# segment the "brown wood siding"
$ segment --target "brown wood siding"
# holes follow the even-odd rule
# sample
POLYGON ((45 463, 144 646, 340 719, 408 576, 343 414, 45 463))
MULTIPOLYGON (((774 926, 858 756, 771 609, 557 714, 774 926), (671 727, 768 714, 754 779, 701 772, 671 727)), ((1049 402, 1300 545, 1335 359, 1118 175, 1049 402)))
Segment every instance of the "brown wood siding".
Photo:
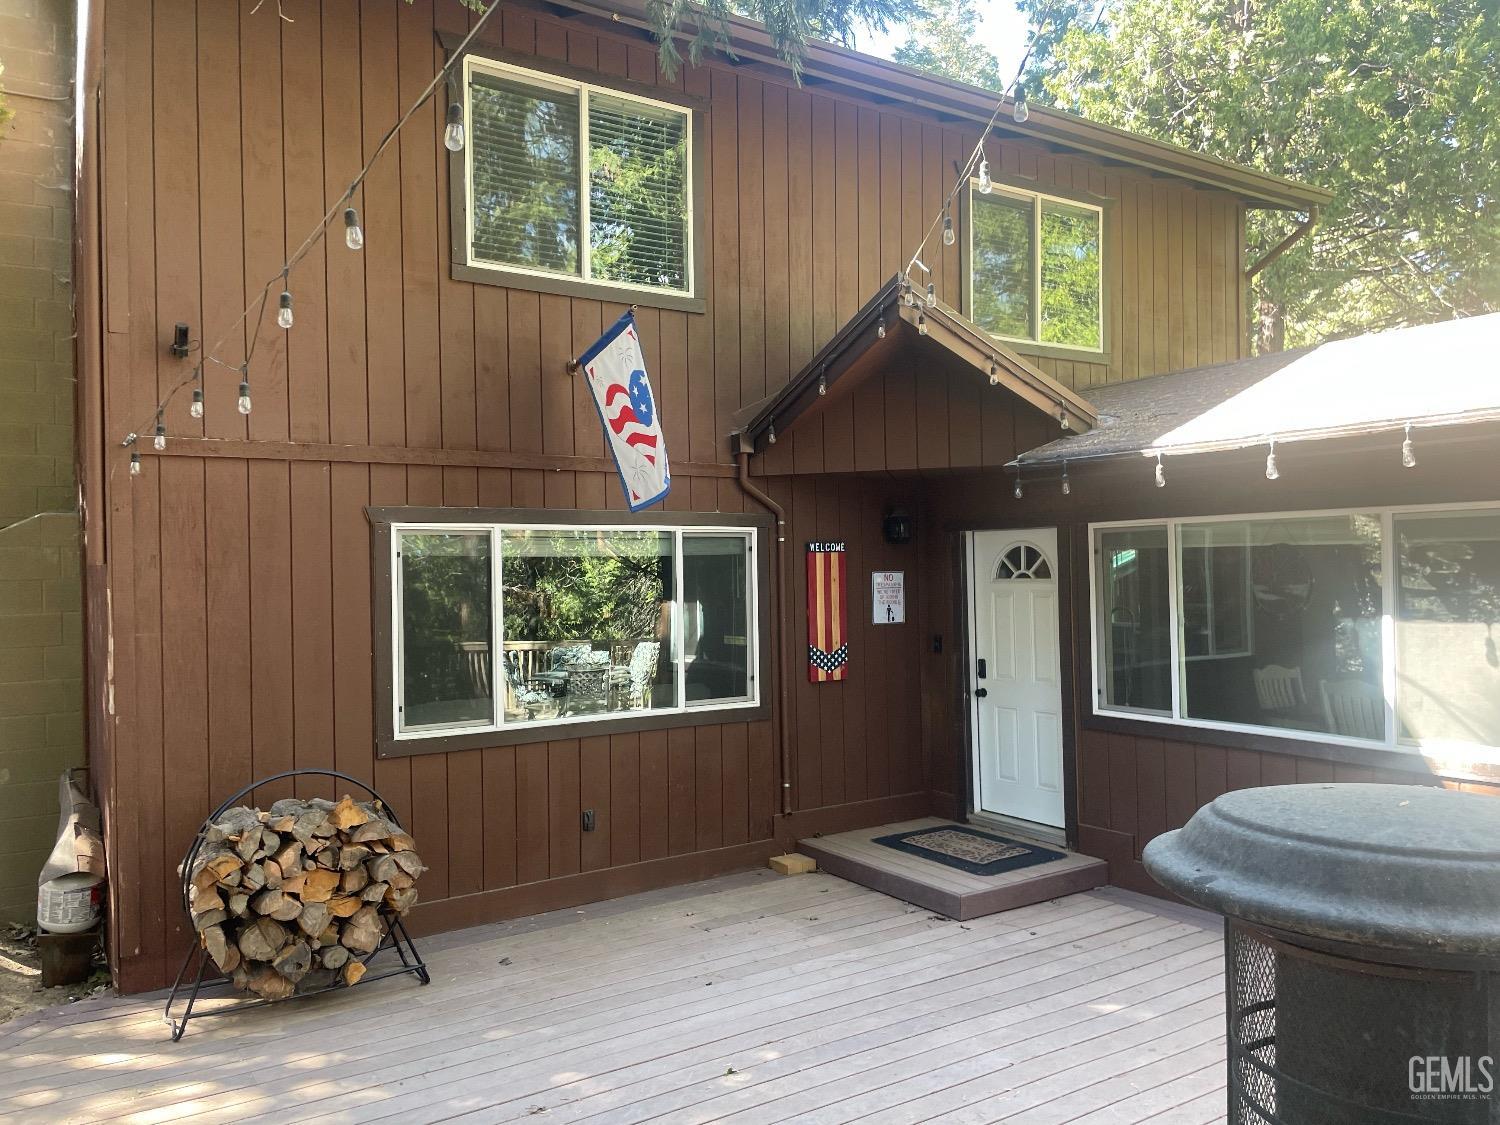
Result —
POLYGON ((1012 477, 1000 472, 953 474, 923 482, 919 509, 922 513, 923 630, 953 635, 945 657, 922 656, 925 755, 935 811, 964 815, 969 756, 963 687, 967 673, 959 644, 966 617, 957 554, 961 529, 1056 526, 1066 573, 1061 653, 1075 685, 1064 751, 1071 749, 1075 782, 1069 815, 1079 850, 1109 861, 1111 883, 1161 895, 1140 862, 1141 849, 1159 833, 1182 826, 1196 810, 1226 791, 1261 785, 1338 781, 1441 785, 1500 797, 1500 777, 1491 764, 1466 773, 1405 752, 1278 739, 1273 732, 1234 733, 1092 715, 1088 523, 1183 516, 1495 501, 1500 452, 1493 427, 1428 431, 1415 470, 1400 467, 1400 434, 1277 447, 1281 480, 1264 479, 1264 448, 1207 457, 1168 459, 1166 488, 1152 487, 1153 462, 1127 458, 1108 466, 1074 465, 1071 497, 1061 497, 1056 472, 1031 477, 1020 502, 1011 497, 1012 477))
MULTIPOLYGON (((410 819, 430 864, 418 923, 451 926, 752 863, 771 836, 778 780, 772 722, 373 760, 368 504, 622 508, 592 407, 562 366, 625 309, 625 304, 453 281, 448 258, 448 172, 440 99, 423 108, 357 193, 367 248, 351 254, 335 233, 292 273, 298 326, 289 334, 262 322, 250 375, 256 410, 247 420, 234 411, 235 373, 208 367, 206 418, 194 423, 180 394, 165 419, 174 444, 131 482, 119 437, 148 423, 159 395, 189 369, 165 350, 176 320, 211 344, 299 241, 442 62, 434 31, 463 30, 473 17, 451 0, 367 0, 356 7, 291 0, 275 8, 148 0, 106 6, 99 156, 102 366, 85 380, 101 411, 104 489, 90 509, 107 549, 113 704, 107 803, 117 978, 128 990, 162 984, 183 943, 172 869, 206 808, 255 776, 297 766, 331 766, 372 780, 410 819), (580 808, 599 810, 599 832, 579 832, 580 808)), ((726 439, 731 411, 783 384, 918 244, 975 132, 715 62, 662 80, 647 40, 507 5, 489 36, 504 48, 682 92, 704 103, 702 314, 641 308, 640 324, 677 470, 668 510, 742 511, 726 439)), ((851 680, 836 686, 793 682, 797 810, 892 809, 890 800, 928 788, 918 687, 930 640, 916 622, 880 632, 865 624, 870 567, 902 565, 915 606, 932 544, 891 549, 878 537, 888 493, 845 478, 770 482, 793 519, 788 568, 797 574, 801 540, 842 536, 852 543, 850 617, 859 639, 851 680)), ((990 142, 991 167, 1037 184, 1089 190, 1120 201, 1107 232, 1112 338, 1109 363, 1037 361, 1075 387, 1237 354, 1231 271, 1239 205, 1229 197, 1046 151, 1007 135, 990 142), (1198 216, 1193 255, 1153 226, 1157 194, 1198 216), (1196 292, 1177 343, 1156 338, 1168 304, 1196 292)), ((1008 409, 977 387, 893 370, 838 412, 764 457, 766 474, 991 464, 1043 431, 1018 434, 1008 409)), ((959 302, 957 253, 932 251, 943 298, 959 302)), ((231 367, 241 362, 255 332, 255 317, 216 352, 231 367)), ((798 650, 804 637, 795 582, 780 643, 798 650)))

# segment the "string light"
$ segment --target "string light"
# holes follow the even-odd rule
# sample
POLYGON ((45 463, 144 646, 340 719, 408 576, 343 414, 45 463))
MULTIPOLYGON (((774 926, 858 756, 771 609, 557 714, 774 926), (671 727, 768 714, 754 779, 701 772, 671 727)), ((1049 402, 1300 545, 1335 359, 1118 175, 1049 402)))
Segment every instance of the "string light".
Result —
POLYGON ((999 373, 997 361, 992 358, 989 365, 989 373, 988 371, 990 385, 994 386, 999 384, 999 373))
POLYGON ((817 386, 817 392, 820 397, 826 396, 828 390, 826 374, 820 374, 817 386))
POLYGON ((1064 459, 1062 468, 1061 491, 1064 496, 1071 495, 1071 485, 1069 477, 1067 461, 1064 459))
POLYGON ((1280 474, 1277 462, 1275 449, 1276 443, 1273 438, 1270 443, 1270 447, 1266 462, 1265 473, 1266 479, 1273 481, 1279 479, 1280 474))
POLYGON ((153 448, 158 452, 166 451, 167 443, 167 439, 165 427, 161 422, 158 422, 155 428, 153 440, 153 448))
POLYGON ((768 426, 767 437, 767 443, 773 445, 777 443, 777 436, 775 428, 774 418, 768 426))
POLYGON ((444 144, 448 150, 455 153, 463 150, 466 142, 463 107, 459 102, 451 102, 447 111, 447 122, 444 134, 444 144))
POLYGON ((986 195, 991 194, 993 187, 993 183, 989 174, 987 159, 981 159, 978 170, 978 189, 980 193, 986 195))
POLYGON ((1401 462, 1404 468, 1414 468, 1417 462, 1411 437, 1411 424, 1407 422, 1405 428, 1405 435, 1401 449, 1401 462))
POLYGON ((955 244, 956 238, 953 221, 951 213, 945 209, 943 224, 943 234, 942 236, 944 245, 950 247, 955 244))
POLYGON ((1013 497, 1017 500, 1023 499, 1024 495, 1023 483, 1018 470, 1017 477, 1013 489, 1013 497))
POLYGON ((358 251, 364 247, 364 235, 359 222, 357 211, 353 206, 344 210, 345 236, 345 243, 350 250, 358 251))
POLYGON ((1166 484, 1165 472, 1161 453, 1157 453, 1154 480, 1156 488, 1164 488, 1166 484))
POLYGON ((886 324, 883 317, 879 319, 877 327, 877 336, 880 340, 886 338, 887 333, 886 324))
POLYGON ((292 303, 292 295, 289 290, 283 290, 280 296, 277 317, 277 325, 285 330, 292 329, 294 322, 292 303))
POLYGON ((925 317, 925 314, 919 314, 917 325, 917 330, 920 336, 927 336, 929 331, 925 317))
POLYGON ((1070 421, 1065 407, 1060 407, 1059 412, 1059 422, 1061 431, 1066 431, 1070 430, 1070 421))
POLYGON ((935 287, 935 283, 929 280, 926 290, 926 300, 929 307, 935 306, 936 302, 935 287))
MULTIPOLYGON (((249 414, 251 405, 246 374, 262 336, 259 330, 275 285, 280 281, 284 287, 277 320, 284 329, 291 326, 290 294, 284 288, 290 273, 328 233, 328 227, 343 210, 345 218, 345 242, 352 249, 363 248, 363 233, 351 202, 363 182, 406 125, 428 104, 441 85, 452 80, 452 73, 501 7, 497 1, 487 7, 424 89, 382 136, 353 180, 271 278, 261 288, 211 347, 202 347, 198 363, 157 402, 154 415, 158 421, 176 395, 192 386, 193 402, 189 412, 193 418, 202 418, 202 385, 205 368, 210 362, 240 373, 241 379, 238 408, 242 414, 249 414), (248 326, 253 315, 257 318, 252 331, 248 332, 249 344, 242 363, 231 366, 214 354, 248 326)), ((462 150, 465 141, 463 107, 457 101, 449 107, 444 143, 452 151, 462 150)), ((132 447, 138 438, 132 431, 121 444, 132 447)), ((132 475, 139 475, 138 458, 132 465, 132 475)))
POLYGON ((140 476, 142 472, 142 465, 140 453, 138 451, 132 450, 130 457, 130 464, 129 471, 131 476, 140 476))
POLYGON ((1021 89, 1015 94, 1012 117, 1017 124, 1024 123, 1029 119, 1029 108, 1025 91, 1021 89))

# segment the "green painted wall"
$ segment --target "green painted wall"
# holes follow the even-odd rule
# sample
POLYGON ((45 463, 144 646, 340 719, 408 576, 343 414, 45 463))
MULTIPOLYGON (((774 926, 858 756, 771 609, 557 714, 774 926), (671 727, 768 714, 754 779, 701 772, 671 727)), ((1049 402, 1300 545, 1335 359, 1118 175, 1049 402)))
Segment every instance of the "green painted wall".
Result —
POLYGON ((10 117, 0 129, 0 919, 34 918, 37 872, 52 846, 57 823, 57 777, 66 767, 83 764, 80 530, 74 469, 74 381, 71 301, 74 5, 66 0, 6 0, 0 15, 0 86, 10 117))

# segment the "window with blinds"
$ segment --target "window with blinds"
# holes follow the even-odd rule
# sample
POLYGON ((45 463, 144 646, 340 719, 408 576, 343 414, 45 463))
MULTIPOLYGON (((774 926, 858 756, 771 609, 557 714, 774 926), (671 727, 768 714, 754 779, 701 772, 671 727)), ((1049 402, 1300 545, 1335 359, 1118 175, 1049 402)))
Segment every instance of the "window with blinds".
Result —
POLYGON ((624 288, 691 294, 691 123, 689 110, 645 98, 473 58, 466 61, 469 265, 525 273, 571 277, 624 288))
POLYGON ((1096 206, 1008 188, 981 192, 977 186, 970 186, 969 311, 974 322, 999 338, 1098 352, 1103 347, 1102 302, 1102 210, 1096 206))

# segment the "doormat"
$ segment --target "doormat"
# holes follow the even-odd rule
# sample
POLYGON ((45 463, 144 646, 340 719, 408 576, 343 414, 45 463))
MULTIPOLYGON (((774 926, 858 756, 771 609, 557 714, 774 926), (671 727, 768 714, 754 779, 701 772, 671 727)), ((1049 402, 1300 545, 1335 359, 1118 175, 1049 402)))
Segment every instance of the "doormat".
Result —
POLYGON ((874 843, 976 875, 988 876, 1041 864, 1065 858, 1064 853, 964 827, 953 825, 919 830, 875 838, 874 843))

